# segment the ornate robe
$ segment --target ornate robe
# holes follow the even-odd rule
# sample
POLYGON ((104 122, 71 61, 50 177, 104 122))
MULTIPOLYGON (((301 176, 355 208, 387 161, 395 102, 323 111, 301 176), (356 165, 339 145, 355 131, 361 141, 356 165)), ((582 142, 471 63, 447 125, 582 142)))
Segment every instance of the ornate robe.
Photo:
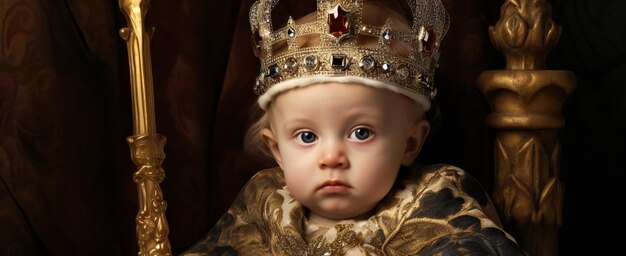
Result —
POLYGON ((396 184, 367 220, 355 221, 350 220, 342 221, 334 226, 326 226, 309 223, 305 216, 305 209, 291 197, 286 189, 282 171, 278 168, 260 171, 244 187, 231 207, 211 230, 206 238, 189 249, 184 255, 457 255, 525 255, 513 238, 501 229, 496 212, 483 188, 471 177, 462 170, 452 166, 438 165, 434 166, 408 168, 400 172, 396 184))

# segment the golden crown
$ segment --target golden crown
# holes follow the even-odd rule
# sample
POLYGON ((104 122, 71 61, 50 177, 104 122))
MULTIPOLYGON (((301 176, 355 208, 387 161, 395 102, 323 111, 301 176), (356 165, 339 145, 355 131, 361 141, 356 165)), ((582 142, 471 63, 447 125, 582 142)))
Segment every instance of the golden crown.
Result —
POLYGON ((298 78, 321 77, 352 77, 373 81, 403 94, 416 94, 410 98, 423 97, 428 106, 437 93, 433 80, 434 72, 438 62, 440 43, 447 30, 449 22, 447 14, 440 0, 406 0, 413 18, 410 30, 392 29, 392 20, 388 18, 382 27, 363 23, 363 0, 317 0, 316 20, 301 24, 296 24, 290 15, 286 26, 276 30, 272 28, 272 11, 279 0, 257 0, 251 8, 249 16, 253 35, 255 54, 261 60, 261 71, 254 87, 255 94, 262 96, 275 85, 298 78), (319 34, 319 44, 309 47, 300 47, 297 42, 300 37, 319 34), (394 41, 408 45, 409 53, 400 54, 391 50, 394 41), (360 37, 368 37, 378 42, 375 47, 366 47, 357 40, 360 37))

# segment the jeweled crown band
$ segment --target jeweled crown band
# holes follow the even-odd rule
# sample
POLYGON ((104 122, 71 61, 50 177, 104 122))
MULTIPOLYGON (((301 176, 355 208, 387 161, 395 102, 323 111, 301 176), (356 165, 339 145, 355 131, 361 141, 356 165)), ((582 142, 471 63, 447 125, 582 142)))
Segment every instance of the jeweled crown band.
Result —
POLYGON ((298 24, 290 17, 285 27, 276 30, 272 29, 271 12, 279 0, 258 0, 250 10, 250 19, 253 34, 255 53, 261 60, 261 70, 254 87, 255 94, 263 95, 274 86, 293 79, 320 76, 339 77, 343 76, 356 77, 378 81, 387 85, 402 88, 401 92, 416 93, 428 99, 434 98, 437 91, 433 83, 434 72, 439 58, 439 44, 447 29, 448 18, 440 0, 407 0, 413 17, 412 24, 404 24, 411 29, 401 30, 391 22, 402 22, 397 20, 387 19, 383 26, 377 26, 370 24, 363 24, 364 6, 363 0, 317 0, 317 9, 315 20, 298 24), (298 45, 299 40, 311 40, 313 37, 317 40, 315 45, 303 47, 298 45), (393 49, 398 43, 407 46, 405 53, 393 49), (364 38, 376 44, 363 44, 364 38))
POLYGON ((324 75, 329 76, 353 76, 369 78, 418 92, 431 98, 435 96, 436 90, 432 86, 431 80, 432 74, 430 70, 422 70, 412 62, 397 58, 391 58, 377 50, 367 49, 359 49, 355 51, 352 47, 336 47, 330 53, 318 47, 312 47, 293 53, 282 54, 268 58, 268 66, 260 75, 254 88, 255 93, 261 95, 273 85, 293 78, 324 75))

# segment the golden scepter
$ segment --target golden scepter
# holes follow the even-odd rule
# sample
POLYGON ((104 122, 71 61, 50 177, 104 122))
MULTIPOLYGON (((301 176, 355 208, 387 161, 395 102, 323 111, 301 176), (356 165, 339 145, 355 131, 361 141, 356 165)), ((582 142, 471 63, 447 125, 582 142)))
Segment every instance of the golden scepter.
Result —
POLYGON ((132 161, 137 165, 138 169, 133 176, 134 182, 138 185, 139 211, 136 217, 136 231, 140 256, 149 255, 171 255, 171 250, 168 238, 169 229, 165 215, 166 203, 159 185, 164 180, 165 174, 161 166, 165 157, 164 148, 166 138, 156 132, 153 89, 150 50, 150 36, 144 28, 144 20, 150 1, 146 0, 119 0, 120 9, 125 14, 128 26, 119 30, 120 35, 127 43, 131 84, 133 115, 133 135, 127 138, 130 149, 132 161))

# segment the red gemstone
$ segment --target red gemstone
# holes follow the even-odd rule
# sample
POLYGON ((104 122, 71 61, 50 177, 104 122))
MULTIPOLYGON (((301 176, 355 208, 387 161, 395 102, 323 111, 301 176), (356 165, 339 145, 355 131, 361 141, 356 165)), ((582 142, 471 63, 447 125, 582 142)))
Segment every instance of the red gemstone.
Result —
POLYGON ((329 33, 336 37, 340 37, 343 35, 348 33, 348 13, 339 5, 329 11, 328 16, 329 33))
POLYGON ((428 36, 426 40, 425 41, 425 46, 424 50, 427 52, 431 52, 434 50, 436 41, 436 35, 433 29, 432 28, 428 28, 426 31, 428 34, 428 36))

